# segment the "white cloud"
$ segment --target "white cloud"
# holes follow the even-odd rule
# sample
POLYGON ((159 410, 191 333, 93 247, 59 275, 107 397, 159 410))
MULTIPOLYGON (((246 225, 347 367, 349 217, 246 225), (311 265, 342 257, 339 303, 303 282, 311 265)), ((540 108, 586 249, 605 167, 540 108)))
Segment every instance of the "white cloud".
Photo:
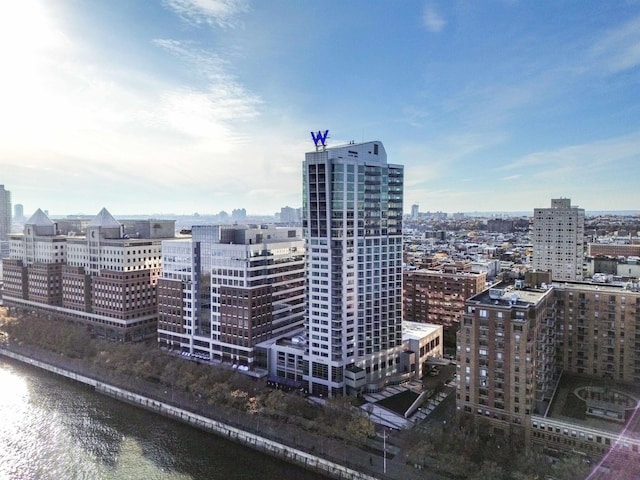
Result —
POLYGON ((433 33, 437 33, 441 31, 444 27, 446 23, 445 19, 439 14, 433 4, 426 4, 423 14, 423 21, 425 26, 429 31, 433 33))
POLYGON ((244 136, 238 133, 238 122, 246 122, 259 116, 260 98, 247 91, 237 80, 225 71, 226 64, 218 55, 209 53, 174 40, 159 39, 153 42, 186 64, 188 70, 205 78, 205 85, 199 88, 192 86, 175 87, 160 94, 159 103, 155 112, 153 121, 165 126, 170 130, 202 141, 211 146, 214 152, 229 151, 231 145, 237 143, 244 136))
POLYGON ((28 44, 29 62, 22 62, 19 55, 10 57, 3 67, 7 69, 0 78, 0 166, 4 181, 28 209, 38 207, 61 213, 82 210, 92 214, 105 204, 113 211, 138 212, 168 211, 178 201, 202 212, 261 204, 267 213, 272 213, 273 205, 299 204, 291 195, 299 196, 301 143, 287 138, 296 127, 278 124, 278 119, 272 119, 268 128, 258 126, 262 101, 227 72, 227 63, 214 53, 206 52, 190 44, 171 40, 157 40, 153 43, 173 55, 171 61, 188 72, 191 80, 178 84, 139 69, 133 69, 87 56, 84 48, 74 41, 53 43, 37 40, 41 32, 57 32, 53 19, 44 15, 43 22, 24 23, 21 35, 38 37, 28 44), (297 153, 281 148, 281 141, 289 141, 299 149, 297 153), (270 186, 266 203, 259 200, 266 185, 270 186), (80 205, 72 204, 74 198, 87 199, 80 205), (266 153, 278 151, 278 159, 266 153), (58 195, 64 190, 74 195, 58 195))
POLYGON ((175 12, 183 19, 193 24, 200 24, 205 23, 209 25, 232 26, 235 15, 247 11, 247 5, 246 0, 164 0, 164 4, 175 12))
POLYGON ((478 183, 477 177, 482 175, 484 168, 481 162, 472 162, 468 160, 502 140, 502 134, 460 132, 431 138, 419 143, 403 143, 393 155, 392 161, 405 165, 405 198, 407 202, 417 202, 425 206, 430 205, 432 210, 446 210, 458 205, 476 205, 473 195, 478 183), (470 187, 460 187, 464 182, 470 187))
POLYGON ((554 176, 560 173, 564 174, 579 171, 593 173, 605 169, 611 168, 617 163, 636 159, 640 159, 640 132, 630 135, 583 144, 567 146, 554 150, 535 152, 520 158, 509 164, 499 168, 498 170, 530 170, 536 173, 554 176))
POLYGON ((610 31, 593 45, 590 52, 591 56, 597 60, 599 64, 605 65, 613 73, 630 69, 640 64, 640 15, 630 20, 619 27, 610 31))

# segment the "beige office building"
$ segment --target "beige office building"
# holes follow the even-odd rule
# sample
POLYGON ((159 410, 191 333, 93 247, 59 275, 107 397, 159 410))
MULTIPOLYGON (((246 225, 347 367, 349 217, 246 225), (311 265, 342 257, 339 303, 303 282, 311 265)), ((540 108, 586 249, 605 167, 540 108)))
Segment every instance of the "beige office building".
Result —
POLYGON ((133 238, 125 235, 122 225, 104 208, 86 227, 86 236, 67 236, 58 234, 57 225, 39 209, 26 223, 23 234, 11 234, 10 258, 3 261, 5 276, 4 302, 8 307, 26 309, 76 321, 87 325, 91 332, 97 336, 122 341, 130 341, 155 336, 157 323, 156 285, 161 269, 161 235, 173 234, 173 221, 148 220, 150 236, 133 238))

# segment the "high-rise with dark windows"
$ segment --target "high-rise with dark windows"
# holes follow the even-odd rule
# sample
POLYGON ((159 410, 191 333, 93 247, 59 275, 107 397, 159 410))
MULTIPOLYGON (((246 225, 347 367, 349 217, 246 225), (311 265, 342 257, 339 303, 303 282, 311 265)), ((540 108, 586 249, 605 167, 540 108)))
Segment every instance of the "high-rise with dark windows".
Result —
POLYGON ((306 314, 305 323, 308 343, 304 378, 313 395, 331 396, 381 387, 398 374, 398 359, 402 346, 402 248, 403 166, 388 164, 385 150, 381 142, 374 141, 329 148, 320 148, 306 154, 303 170, 303 225, 307 254, 306 314))

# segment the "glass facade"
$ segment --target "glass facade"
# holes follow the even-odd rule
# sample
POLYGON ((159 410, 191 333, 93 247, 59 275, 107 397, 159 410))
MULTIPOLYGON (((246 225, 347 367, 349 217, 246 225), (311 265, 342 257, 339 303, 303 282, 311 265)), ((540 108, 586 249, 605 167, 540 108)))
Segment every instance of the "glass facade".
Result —
POLYGON ((384 382, 385 378, 395 372, 395 350, 402 344, 402 238, 403 166, 387 164, 384 148, 379 141, 333 148, 307 154, 304 166, 303 193, 303 224, 307 250, 306 324, 308 337, 309 373, 307 379, 314 394, 332 395, 345 393, 344 368, 353 363, 367 369, 367 382, 384 382))

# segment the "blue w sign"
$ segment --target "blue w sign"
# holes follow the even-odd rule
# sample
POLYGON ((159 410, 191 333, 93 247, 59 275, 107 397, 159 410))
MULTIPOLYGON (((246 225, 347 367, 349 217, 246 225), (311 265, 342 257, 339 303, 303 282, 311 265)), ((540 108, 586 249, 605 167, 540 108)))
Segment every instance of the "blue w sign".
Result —
POLYGON ((326 146, 326 141, 328 134, 329 130, 325 130, 323 134, 320 130, 316 133, 312 132, 310 132, 313 140, 316 147, 320 146, 318 145, 326 146))

